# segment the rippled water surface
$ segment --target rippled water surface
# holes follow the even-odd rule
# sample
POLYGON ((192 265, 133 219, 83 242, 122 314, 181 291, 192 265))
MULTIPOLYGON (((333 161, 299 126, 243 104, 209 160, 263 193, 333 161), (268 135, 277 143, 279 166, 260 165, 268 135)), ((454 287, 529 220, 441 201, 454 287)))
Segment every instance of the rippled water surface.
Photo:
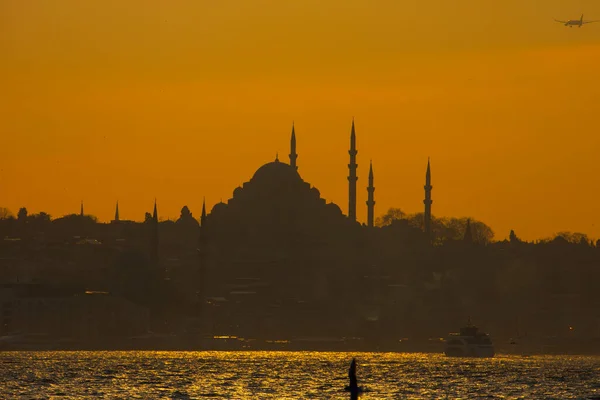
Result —
POLYGON ((352 357, 357 356, 359 384, 369 388, 360 399, 429 399, 433 398, 466 399, 492 398, 499 399, 539 399, 544 398, 561 399, 586 398, 600 395, 600 357, 534 356, 525 358, 516 356, 501 356, 491 359, 450 359, 440 355, 422 354, 371 353, 256 352, 0 352, 0 398, 7 399, 18 398, 34 399, 44 398, 79 399, 83 398, 130 399, 195 399, 216 398, 239 399, 342 399, 350 397, 342 390, 347 383, 347 368, 352 357))

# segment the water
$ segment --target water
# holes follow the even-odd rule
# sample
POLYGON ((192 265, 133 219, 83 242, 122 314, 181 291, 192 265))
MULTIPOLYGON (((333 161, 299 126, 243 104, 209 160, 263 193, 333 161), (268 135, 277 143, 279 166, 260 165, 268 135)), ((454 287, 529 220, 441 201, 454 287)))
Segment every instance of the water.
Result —
POLYGON ((346 399, 350 396, 342 390, 347 382, 347 369, 353 356, 357 356, 359 385, 368 387, 369 392, 363 394, 360 399, 431 399, 435 398, 464 399, 581 399, 600 395, 600 357, 564 356, 499 356, 492 359, 453 359, 435 354, 291 352, 132 352, 0 352, 0 399, 74 399, 91 398, 124 399, 346 399))

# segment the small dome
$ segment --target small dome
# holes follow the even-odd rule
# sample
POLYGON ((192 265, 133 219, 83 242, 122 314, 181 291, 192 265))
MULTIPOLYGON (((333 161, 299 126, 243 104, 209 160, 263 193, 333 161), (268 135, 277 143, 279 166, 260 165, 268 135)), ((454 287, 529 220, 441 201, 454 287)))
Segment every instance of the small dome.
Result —
POLYGON ((211 214, 217 212, 221 212, 219 211, 227 208, 227 205, 221 201, 222 202, 218 202, 220 203, 215 204, 211 210, 211 214))
POLYGON ((242 187, 237 187, 233 192, 233 197, 235 198, 239 198, 242 194, 243 190, 242 187))
POLYGON ((343 214, 339 206, 336 204, 332 202, 333 203, 328 203, 327 206, 328 209, 337 214, 343 215, 341 214, 343 214))

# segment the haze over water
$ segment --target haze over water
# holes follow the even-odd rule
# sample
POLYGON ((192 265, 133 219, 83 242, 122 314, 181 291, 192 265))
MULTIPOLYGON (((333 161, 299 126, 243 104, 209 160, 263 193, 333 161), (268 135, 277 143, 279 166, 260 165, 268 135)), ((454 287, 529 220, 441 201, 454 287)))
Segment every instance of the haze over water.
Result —
POLYGON ((342 399, 350 397, 342 390, 347 383, 347 368, 352 357, 357 356, 359 385, 365 385, 369 390, 360 399, 424 399, 437 398, 466 399, 482 398, 525 399, 574 399, 600 395, 599 372, 600 358, 579 356, 501 356, 490 359, 456 359, 433 354, 282 352, 8 352, 0 353, 0 398, 57 398, 74 399, 89 398, 168 399, 230 398, 241 399, 342 399))

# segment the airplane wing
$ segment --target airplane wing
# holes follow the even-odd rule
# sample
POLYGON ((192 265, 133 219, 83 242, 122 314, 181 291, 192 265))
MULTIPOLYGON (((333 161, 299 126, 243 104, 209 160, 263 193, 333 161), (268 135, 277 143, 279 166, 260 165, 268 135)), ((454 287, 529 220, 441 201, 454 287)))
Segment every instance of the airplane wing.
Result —
POLYGON ((556 22, 563 23, 563 24, 568 22, 569 21, 565 21, 557 20, 555 19, 554 21, 556 22))
POLYGON ((593 20, 591 21, 582 21, 582 24, 592 23, 596 22, 600 22, 600 20, 593 20))

